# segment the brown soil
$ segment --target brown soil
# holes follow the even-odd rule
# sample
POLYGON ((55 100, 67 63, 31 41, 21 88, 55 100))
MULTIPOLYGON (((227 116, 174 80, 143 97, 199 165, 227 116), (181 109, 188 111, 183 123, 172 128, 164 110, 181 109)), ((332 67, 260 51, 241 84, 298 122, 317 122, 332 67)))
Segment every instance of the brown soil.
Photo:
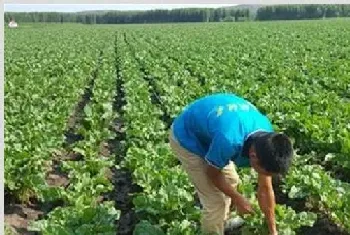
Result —
POLYGON ((5 224, 9 227, 14 234, 26 234, 24 235, 35 234, 28 231, 27 228, 30 221, 38 219, 43 213, 40 207, 35 204, 20 204, 20 202, 16 201, 15 197, 11 195, 5 189, 4 200, 4 220, 5 224))
POLYGON ((69 181, 66 175, 59 172, 50 172, 47 177, 47 181, 48 185, 53 186, 55 186, 62 187, 60 186, 67 187, 69 183, 69 181))
POLYGON ((40 209, 33 206, 18 204, 12 204, 10 205, 5 205, 5 214, 4 218, 5 224, 9 226, 12 230, 13 231, 19 234, 23 234, 27 235, 32 234, 36 234, 28 231, 27 228, 30 222, 30 221, 37 220, 43 213, 40 209))
POLYGON ((109 157, 110 155, 110 150, 109 143, 107 142, 102 142, 99 147, 99 155, 103 156, 104 157, 109 157))
POLYGON ((51 167, 51 170, 48 171, 47 177, 46 181, 47 180, 48 185, 53 186, 61 186, 65 187, 68 186, 69 182, 69 181, 68 177, 66 173, 62 171, 61 166, 61 161, 64 159, 69 157, 68 154, 65 150, 61 150, 63 151, 57 151, 53 153, 53 158, 52 156, 53 162, 53 163, 51 167))
MULTIPOLYGON (((4 210, 5 224, 10 227, 14 234, 36 234, 36 233, 28 231, 28 226, 30 222, 40 219, 46 212, 56 206, 60 205, 64 202, 51 202, 50 205, 44 204, 39 202, 35 199, 32 198, 28 204, 21 203, 15 199, 15 197, 7 193, 5 197, 5 206, 4 210)), ((54 161, 51 170, 48 171, 47 178, 47 182, 49 186, 57 187, 61 186, 65 187, 68 186, 69 182, 68 176, 60 170, 58 162, 54 161)))

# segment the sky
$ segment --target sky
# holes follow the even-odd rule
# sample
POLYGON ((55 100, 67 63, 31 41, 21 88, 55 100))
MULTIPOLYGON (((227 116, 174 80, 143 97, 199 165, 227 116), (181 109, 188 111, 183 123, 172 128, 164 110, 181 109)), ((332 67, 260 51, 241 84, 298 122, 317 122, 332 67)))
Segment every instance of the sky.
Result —
POLYGON ((4 8, 5 12, 24 12, 41 11, 50 12, 54 11, 59 12, 73 12, 91 10, 140 10, 163 9, 188 8, 193 7, 200 8, 205 7, 212 8, 216 8, 224 6, 233 6, 238 4, 185 4, 187 5, 181 4, 4 4, 4 8))

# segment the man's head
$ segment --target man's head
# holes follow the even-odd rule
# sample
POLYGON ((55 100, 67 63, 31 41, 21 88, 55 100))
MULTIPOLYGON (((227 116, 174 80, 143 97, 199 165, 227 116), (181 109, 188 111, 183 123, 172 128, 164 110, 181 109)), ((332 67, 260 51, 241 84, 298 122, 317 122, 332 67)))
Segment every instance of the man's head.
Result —
POLYGON ((293 149, 291 141, 286 134, 279 133, 265 133, 264 135, 257 137, 253 144, 251 146, 249 150, 249 157, 251 165, 257 172, 268 175, 279 174, 286 174, 288 170, 292 160, 293 154, 293 149))

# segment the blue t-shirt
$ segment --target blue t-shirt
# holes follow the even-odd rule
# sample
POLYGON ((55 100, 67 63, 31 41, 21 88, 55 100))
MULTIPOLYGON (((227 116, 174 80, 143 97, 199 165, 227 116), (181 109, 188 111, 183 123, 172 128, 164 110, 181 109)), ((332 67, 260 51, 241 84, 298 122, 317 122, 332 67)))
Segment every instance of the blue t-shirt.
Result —
POLYGON ((182 113, 174 120, 173 127, 174 135, 182 147, 206 160, 211 165, 219 169, 223 168, 228 164, 230 160, 240 167, 246 167, 250 166, 248 156, 242 156, 242 151, 244 142, 253 132, 262 131, 273 132, 273 128, 271 123, 268 118, 258 111, 254 105, 242 98, 232 94, 219 93, 201 98, 188 105, 182 113))

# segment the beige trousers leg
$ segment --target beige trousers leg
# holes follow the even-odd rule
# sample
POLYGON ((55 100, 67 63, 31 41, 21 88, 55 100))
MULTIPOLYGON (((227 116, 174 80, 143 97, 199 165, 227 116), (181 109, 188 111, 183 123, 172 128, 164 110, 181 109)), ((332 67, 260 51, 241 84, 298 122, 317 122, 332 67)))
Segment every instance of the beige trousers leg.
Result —
MULTIPOLYGON (((190 180, 194 185, 202 206, 203 206, 201 222, 201 228, 204 233, 223 235, 224 233, 224 223, 229 217, 230 212, 231 198, 228 197, 214 186, 210 179, 207 177, 206 170, 207 163, 200 157, 188 151, 182 147, 180 145, 174 136, 171 129, 169 136, 170 145, 177 158, 181 161, 183 169, 185 170, 188 175, 190 180)), ((239 181, 239 177, 236 171, 234 163, 232 161, 222 170, 227 180, 232 186, 236 188, 239 181)))

